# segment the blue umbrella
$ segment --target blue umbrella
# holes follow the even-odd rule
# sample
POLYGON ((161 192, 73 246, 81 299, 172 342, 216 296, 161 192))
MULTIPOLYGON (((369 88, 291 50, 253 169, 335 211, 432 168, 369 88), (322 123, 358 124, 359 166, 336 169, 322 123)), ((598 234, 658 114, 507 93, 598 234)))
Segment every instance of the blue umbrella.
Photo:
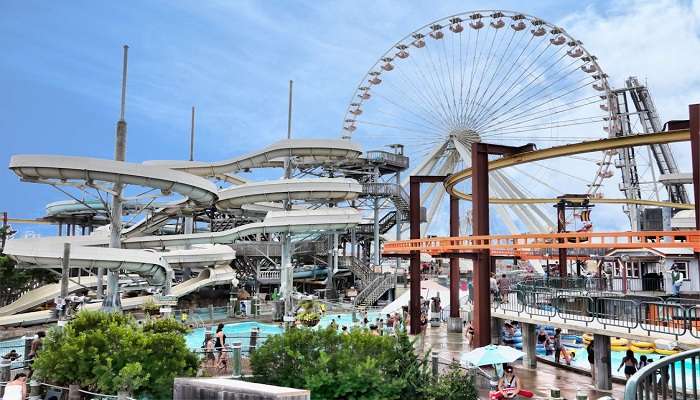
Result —
POLYGON ((463 356, 463 360, 473 365, 478 366, 493 365, 498 364, 511 363, 524 356, 525 353, 511 347, 496 345, 489 345, 475 349, 463 356))

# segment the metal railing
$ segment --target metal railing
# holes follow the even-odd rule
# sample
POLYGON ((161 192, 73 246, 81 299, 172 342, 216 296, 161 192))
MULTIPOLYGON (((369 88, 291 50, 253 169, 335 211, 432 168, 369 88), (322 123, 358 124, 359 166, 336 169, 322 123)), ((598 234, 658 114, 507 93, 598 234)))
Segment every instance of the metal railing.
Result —
POLYGON ((624 400, 667 399, 700 399, 698 395, 700 391, 700 348, 698 348, 665 357, 642 368, 627 381, 624 394, 624 400))
POLYGON ((543 317, 551 320, 556 317, 565 321, 577 321, 587 326, 595 321, 605 327, 620 327, 630 332, 634 329, 641 329, 651 336, 659 333, 678 337, 688 334, 700 339, 700 305, 680 303, 676 298, 663 299, 651 297, 633 299, 615 296, 610 297, 596 293, 588 293, 584 290, 570 288, 566 289, 546 288, 538 286, 526 287, 515 285, 517 289, 509 291, 504 302, 499 296, 494 296, 491 305, 493 309, 533 317, 543 317))

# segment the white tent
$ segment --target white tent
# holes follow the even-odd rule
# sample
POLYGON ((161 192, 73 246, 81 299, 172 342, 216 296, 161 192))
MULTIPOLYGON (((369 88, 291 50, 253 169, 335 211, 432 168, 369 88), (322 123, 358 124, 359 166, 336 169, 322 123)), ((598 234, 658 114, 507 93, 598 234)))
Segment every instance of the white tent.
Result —
MULTIPOLYGON (((421 281, 421 295, 425 300, 438 295, 440 296, 442 308, 446 309, 450 304, 449 288, 443 286, 433 281, 423 280, 425 281, 421 281)), ((400 296, 381 310, 381 315, 397 312, 401 312, 403 306, 408 306, 410 299, 410 291, 406 291, 400 296)), ((465 290, 460 290, 459 295, 460 301, 460 305, 466 304, 468 297, 468 292, 465 290)))

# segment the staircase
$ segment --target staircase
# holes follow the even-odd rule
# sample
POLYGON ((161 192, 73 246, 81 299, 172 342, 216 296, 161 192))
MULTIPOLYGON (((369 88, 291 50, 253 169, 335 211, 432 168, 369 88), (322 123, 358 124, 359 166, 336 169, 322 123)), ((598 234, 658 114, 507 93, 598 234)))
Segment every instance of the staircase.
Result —
POLYGON ((409 195, 401 186, 395 183, 381 182, 373 182, 371 183, 363 183, 363 194, 371 196, 389 198, 393 203, 400 217, 401 222, 409 222, 409 195))
POLYGON ((385 273, 387 274, 377 274, 373 280, 360 292, 353 302, 354 306, 362 305, 369 306, 373 305, 389 290, 395 287, 396 283, 396 274, 385 273))
POLYGON ((362 284, 358 287, 362 289, 368 285, 374 278, 375 274, 369 266, 368 264, 363 263, 355 257, 347 256, 345 257, 339 257, 339 266, 345 268, 349 270, 357 277, 361 280, 362 284))

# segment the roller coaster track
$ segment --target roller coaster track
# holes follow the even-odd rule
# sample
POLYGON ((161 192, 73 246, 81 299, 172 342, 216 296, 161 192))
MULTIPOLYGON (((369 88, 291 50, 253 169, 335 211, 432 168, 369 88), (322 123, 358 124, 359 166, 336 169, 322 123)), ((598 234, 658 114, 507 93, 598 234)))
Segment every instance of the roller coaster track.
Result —
MULTIPOLYGON (((690 130, 675 130, 673 131, 609 138, 564 145, 507 156, 489 162, 489 171, 491 171, 543 160, 592 152, 646 145, 681 142, 690 140, 690 130)), ((694 204, 687 204, 638 199, 611 199, 590 197, 590 203, 605 204, 633 204, 650 206, 669 207, 680 209, 694 209, 694 204)), ((456 185, 472 177, 472 168, 468 168, 451 175, 445 180, 444 185, 448 193, 459 198, 471 201, 472 196, 457 189, 456 185)), ((494 204, 537 204, 558 203, 562 198, 490 198, 489 203, 494 204)))

